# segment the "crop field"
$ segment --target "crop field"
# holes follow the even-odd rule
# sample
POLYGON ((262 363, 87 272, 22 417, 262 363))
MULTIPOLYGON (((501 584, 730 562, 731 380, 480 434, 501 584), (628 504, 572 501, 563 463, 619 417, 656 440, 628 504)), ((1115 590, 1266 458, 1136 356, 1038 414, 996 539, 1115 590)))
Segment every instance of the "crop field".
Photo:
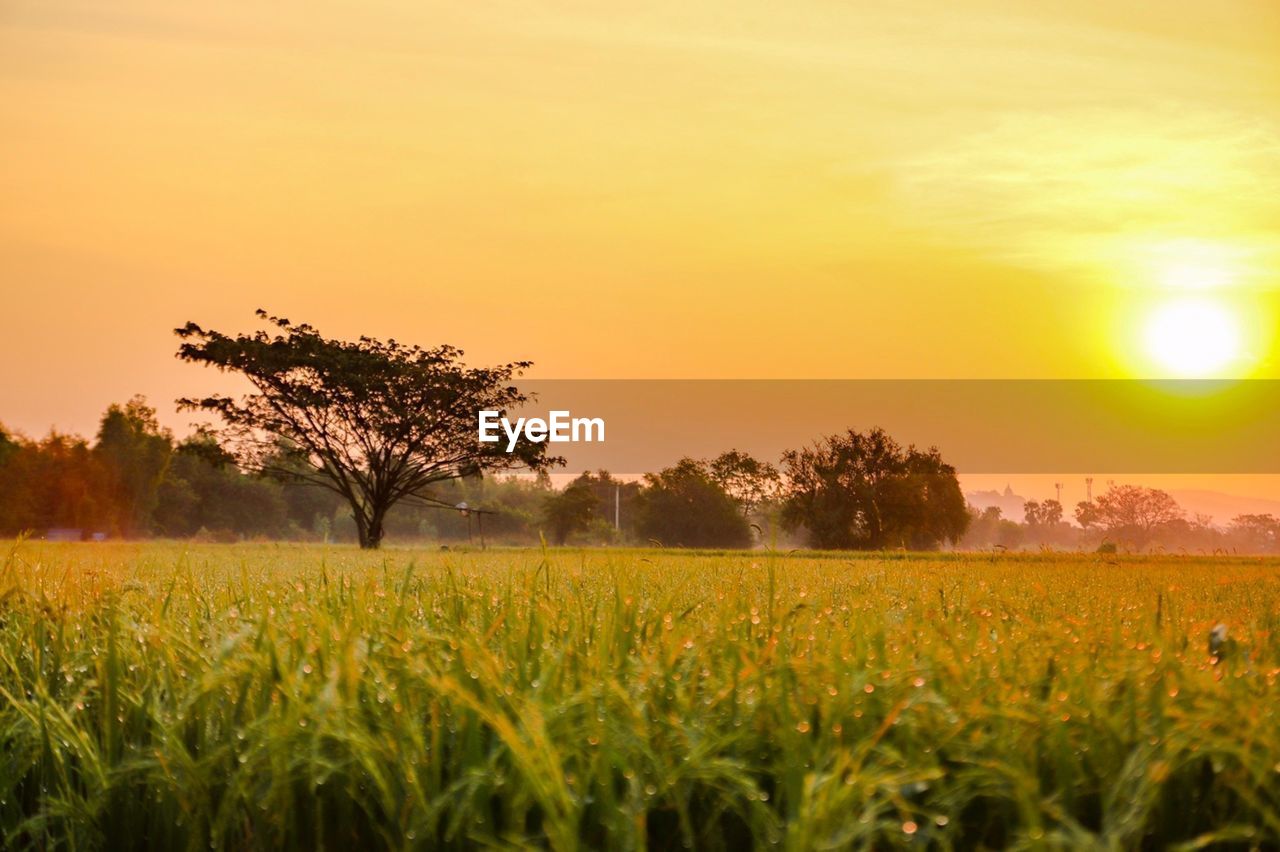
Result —
POLYGON ((1194 556, 718 554, 652 550, 380 551, 302 545, 67 545, 21 542, 0 551, 0 846, 18 849, 169 848, 423 849, 533 846, 553 849, 1134 848, 1276 848, 1280 837, 1280 563, 1194 556), (1220 622, 1230 631, 1217 656, 1209 655, 1209 632, 1220 622))

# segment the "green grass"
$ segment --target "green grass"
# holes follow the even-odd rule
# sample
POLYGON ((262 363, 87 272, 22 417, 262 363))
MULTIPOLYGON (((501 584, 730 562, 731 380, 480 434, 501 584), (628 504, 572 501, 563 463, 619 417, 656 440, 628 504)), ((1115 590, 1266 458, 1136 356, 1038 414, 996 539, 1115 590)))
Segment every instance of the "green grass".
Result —
POLYGON ((50 545, 30 542, 14 546, 0 569, 0 826, 7 848, 221 848, 376 849, 546 846, 553 849, 742 848, 1148 848, 1280 845, 1280 564, 1256 560, 1069 556, 873 557, 618 551, 364 552, 304 546, 50 545), (1206 635, 1221 620, 1238 645, 1218 664, 1207 656, 1206 635))

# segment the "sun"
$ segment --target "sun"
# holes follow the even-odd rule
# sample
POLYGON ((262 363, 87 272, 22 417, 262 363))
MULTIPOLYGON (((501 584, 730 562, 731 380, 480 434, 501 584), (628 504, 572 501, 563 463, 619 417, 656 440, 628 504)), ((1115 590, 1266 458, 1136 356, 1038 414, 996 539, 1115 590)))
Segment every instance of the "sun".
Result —
POLYGON ((1176 378, 1203 378, 1216 376, 1239 361, 1242 353, 1242 334, 1239 321, 1233 311, 1221 302, 1210 298, 1188 297, 1165 302, 1154 309, 1147 318, 1144 330, 1144 342, 1147 355, 1158 366, 1176 378))

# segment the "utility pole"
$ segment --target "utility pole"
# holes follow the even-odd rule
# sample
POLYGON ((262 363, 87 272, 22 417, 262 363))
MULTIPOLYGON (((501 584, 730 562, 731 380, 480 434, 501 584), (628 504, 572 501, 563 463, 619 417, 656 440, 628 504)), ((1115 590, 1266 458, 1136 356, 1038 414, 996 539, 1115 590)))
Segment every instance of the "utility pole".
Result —
POLYGON ((619 484, 615 486, 615 527, 619 534, 621 530, 620 523, 620 495, 621 485, 619 484))
POLYGON ((1086 502, 1091 503, 1093 502, 1092 493, 1093 478, 1088 476, 1085 480, 1086 484, 1086 502))

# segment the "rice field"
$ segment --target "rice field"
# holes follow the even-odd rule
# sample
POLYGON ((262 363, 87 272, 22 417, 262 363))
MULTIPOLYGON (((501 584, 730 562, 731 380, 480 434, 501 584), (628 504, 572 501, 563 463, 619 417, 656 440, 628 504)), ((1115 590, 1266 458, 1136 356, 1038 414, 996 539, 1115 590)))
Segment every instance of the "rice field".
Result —
POLYGON ((538 847, 551 849, 1276 848, 1280 843, 1280 566, 1276 561, 1187 557, 781 554, 619 550, 362 551, 299 545, 64 545, 22 541, 0 552, 0 845, 14 849, 421 849, 538 847), (1230 631, 1217 656, 1209 654, 1209 631, 1220 622, 1230 631))

